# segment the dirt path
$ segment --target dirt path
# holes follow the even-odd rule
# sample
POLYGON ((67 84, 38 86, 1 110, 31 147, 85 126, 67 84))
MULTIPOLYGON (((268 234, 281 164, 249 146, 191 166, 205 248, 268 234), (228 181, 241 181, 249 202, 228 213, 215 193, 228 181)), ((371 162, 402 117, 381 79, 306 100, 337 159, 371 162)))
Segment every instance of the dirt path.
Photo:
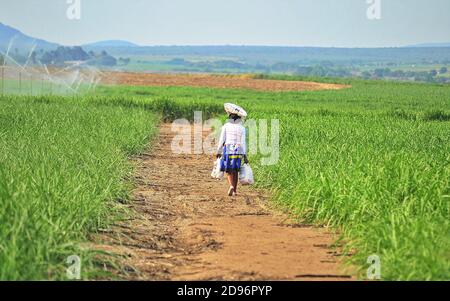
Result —
POLYGON ((249 76, 229 76, 201 74, 158 74, 144 73, 122 72, 106 72, 103 77, 102 83, 107 84, 118 84, 144 86, 184 86, 201 87, 224 88, 232 88, 247 89, 263 91, 305 91, 328 90, 334 90, 347 88, 351 86, 346 85, 300 81, 271 80, 267 79, 255 79, 249 76))
POLYGON ((135 159, 138 169, 136 177, 137 186, 133 193, 133 199, 131 206, 136 213, 136 217, 117 226, 109 232, 101 235, 102 249, 125 255, 122 264, 125 268, 121 270, 119 276, 129 279, 154 280, 333 280, 347 280, 351 277, 342 272, 339 264, 340 254, 329 247, 333 242, 333 236, 324 230, 290 222, 286 216, 267 208, 268 196, 246 187, 241 189, 238 197, 232 198, 225 196, 228 187, 225 181, 218 181, 210 178, 212 159, 204 155, 176 155, 171 152, 170 145, 173 135, 168 124, 162 126, 152 151, 135 159))

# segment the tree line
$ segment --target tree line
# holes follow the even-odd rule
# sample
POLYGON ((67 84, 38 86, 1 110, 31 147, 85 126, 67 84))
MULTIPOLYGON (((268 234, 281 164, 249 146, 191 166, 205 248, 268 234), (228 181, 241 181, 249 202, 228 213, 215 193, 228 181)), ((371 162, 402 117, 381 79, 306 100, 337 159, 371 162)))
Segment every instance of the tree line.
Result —
MULTIPOLYGON (((130 58, 121 58, 117 59, 109 54, 105 50, 97 53, 93 51, 86 52, 82 47, 78 46, 69 47, 63 46, 58 46, 55 50, 47 51, 42 50, 42 49, 31 52, 28 57, 20 53, 18 49, 14 50, 11 55, 12 58, 19 63, 23 64, 27 62, 36 65, 40 63, 46 65, 63 66, 69 63, 76 62, 81 62, 89 65, 111 67, 119 65, 126 65, 130 62, 130 58)), ((4 60, 2 55, 0 61, 3 65, 4 60)))

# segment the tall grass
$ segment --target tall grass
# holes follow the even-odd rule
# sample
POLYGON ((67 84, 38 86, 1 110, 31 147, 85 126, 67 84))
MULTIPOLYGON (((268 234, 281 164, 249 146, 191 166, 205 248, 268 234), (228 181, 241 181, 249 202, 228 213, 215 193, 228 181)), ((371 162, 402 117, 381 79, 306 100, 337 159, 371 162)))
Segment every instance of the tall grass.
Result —
POLYGON ((349 260, 359 266, 363 277, 368 255, 377 254, 381 259, 383 279, 448 280, 450 276, 450 210, 449 206, 450 152, 450 86, 430 84, 398 83, 351 80, 352 88, 335 91, 293 92, 277 93, 219 89, 176 87, 98 87, 96 95, 74 100, 43 97, 37 98, 2 98, 0 104, 0 191, 2 227, 0 231, 0 278, 5 279, 29 279, 59 277, 60 265, 66 255, 77 251, 77 242, 83 240, 88 232, 108 223, 113 215, 110 201, 127 195, 123 177, 130 171, 125 158, 140 149, 152 131, 155 116, 150 112, 159 112, 165 121, 183 118, 192 119, 194 110, 203 110, 205 118, 221 114, 224 101, 242 104, 250 114, 249 119, 281 119, 281 156, 278 165, 259 166, 259 155, 252 158, 258 185, 272 190, 275 202, 303 220, 332 227, 341 233, 346 249, 354 254, 349 260))
POLYGON ((285 121, 282 136, 284 144, 279 165, 272 167, 259 167, 258 174, 261 180, 267 177, 266 185, 276 185, 276 200, 306 221, 329 225, 339 229, 347 240, 347 251, 357 252, 351 259, 364 269, 368 255, 378 254, 382 260, 383 278, 400 280, 423 279, 427 280, 436 279, 446 280, 450 275, 449 253, 450 249, 450 198, 449 180, 450 176, 450 131, 448 123, 440 122, 406 121, 388 117, 358 116, 326 116, 314 115, 285 121))
POLYGON ((352 88, 335 91, 293 92, 277 93, 218 89, 175 87, 99 87, 100 95, 126 95, 142 102, 151 103, 163 97, 169 102, 176 118, 179 109, 185 114, 190 114, 202 104, 210 105, 213 110, 205 111, 205 117, 220 113, 223 102, 233 102, 243 105, 250 114, 248 118, 263 119, 280 118, 281 127, 281 155, 279 163, 273 166, 259 166, 259 155, 250 159, 254 165, 258 185, 273 190, 274 201, 305 221, 332 226, 341 233, 347 251, 354 253, 349 261, 360 267, 361 277, 365 277, 366 261, 371 254, 380 255, 382 267, 382 278, 386 280, 448 280, 450 276, 450 138, 450 86, 431 84, 397 83, 351 80, 352 88))
POLYGON ((33 279, 64 279, 66 257, 75 253, 83 258, 82 276, 86 278, 93 263, 91 258, 79 246, 90 232, 107 225, 120 216, 115 205, 118 199, 127 199, 131 168, 127 158, 143 148, 154 131, 157 120, 154 114, 146 111, 132 108, 105 106, 79 101, 75 99, 11 97, 0 97, 0 280, 33 279))

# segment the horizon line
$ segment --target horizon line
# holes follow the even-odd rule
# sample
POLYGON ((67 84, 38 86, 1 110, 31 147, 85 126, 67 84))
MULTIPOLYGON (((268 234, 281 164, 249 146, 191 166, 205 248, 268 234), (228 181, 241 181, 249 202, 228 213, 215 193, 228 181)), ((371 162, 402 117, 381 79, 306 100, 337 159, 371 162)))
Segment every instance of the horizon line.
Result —
POLYGON ((138 48, 153 47, 257 47, 290 48, 317 48, 340 49, 385 49, 408 48, 446 48, 450 47, 450 41, 448 42, 421 42, 413 44, 390 46, 315 46, 307 45, 309 46, 289 45, 251 44, 164 44, 144 45, 125 39, 118 38, 108 39, 103 39, 91 42, 87 42, 78 44, 68 44, 50 41, 43 38, 32 36, 15 27, 11 26, 0 21, 0 24, 13 29, 35 40, 40 40, 51 44, 55 44, 59 46, 72 47, 79 46, 81 47, 99 43, 112 41, 119 42, 124 42, 134 44, 133 46, 105 46, 108 47, 128 47, 132 48, 134 47, 138 48), (438 45, 440 44, 449 44, 448 46, 421 46, 424 45, 438 45))

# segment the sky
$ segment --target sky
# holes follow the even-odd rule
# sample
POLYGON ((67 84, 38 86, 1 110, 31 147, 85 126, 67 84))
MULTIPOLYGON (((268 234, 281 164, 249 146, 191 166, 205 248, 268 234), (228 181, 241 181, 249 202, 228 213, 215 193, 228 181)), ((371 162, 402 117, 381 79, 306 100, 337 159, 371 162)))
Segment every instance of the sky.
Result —
POLYGON ((444 0, 0 0, 0 22, 14 27, 31 36, 66 45, 78 45, 103 40, 126 40, 142 45, 265 45, 339 47, 391 47, 434 42, 450 42, 450 0, 444 0), (80 19, 70 19, 66 13, 72 1, 81 1, 80 19), (375 7, 368 2, 379 2, 381 9, 370 10, 372 18, 368 18, 368 9, 375 7), (382 18, 373 20, 373 16, 382 18))

